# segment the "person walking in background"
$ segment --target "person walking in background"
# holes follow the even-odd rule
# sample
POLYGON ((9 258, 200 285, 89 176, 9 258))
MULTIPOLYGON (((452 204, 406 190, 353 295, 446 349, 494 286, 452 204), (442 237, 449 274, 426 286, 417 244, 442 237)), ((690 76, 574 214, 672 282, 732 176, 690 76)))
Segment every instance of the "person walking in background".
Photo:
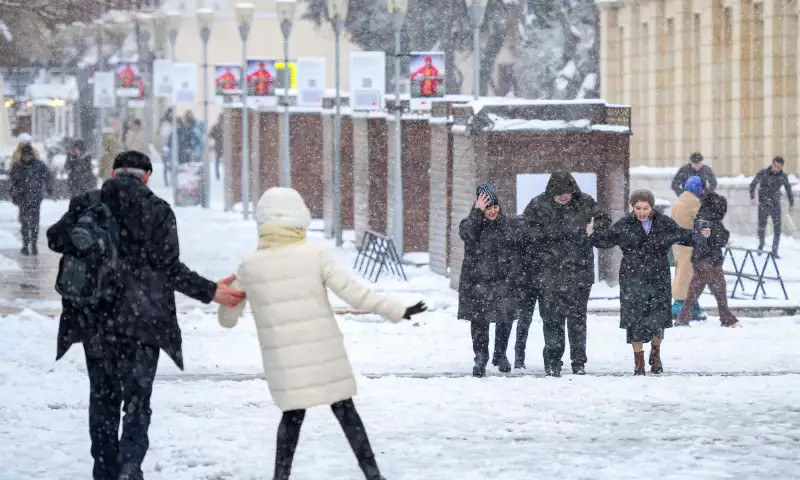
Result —
POLYGON ((172 108, 168 108, 165 113, 160 122, 159 133, 162 145, 161 151, 161 157, 164 168, 164 182, 167 187, 170 185, 171 157, 171 152, 172 146, 170 142, 172 129, 172 118, 173 112, 172 108))
MULTIPOLYGON (((680 227, 692 229, 700 208, 703 191, 703 183, 699 176, 692 176, 685 182, 684 191, 672 207, 672 218, 680 227)), ((677 316, 681 309, 685 300, 692 274, 692 264, 691 260, 692 246, 674 245, 673 250, 675 262, 675 277, 672 284, 672 296, 674 300, 672 306, 672 314, 673 318, 677 316)), ((692 320, 705 320, 705 316, 698 303, 692 313, 692 320)))
POLYGON ((535 246, 541 258, 539 306, 543 322, 544 345, 543 356, 546 375, 557 377, 561 375, 562 359, 565 349, 565 322, 569 331, 570 355, 573 374, 585 375, 588 302, 595 277, 592 232, 610 227, 611 220, 599 207, 592 197, 582 192, 572 174, 566 171, 557 171, 552 173, 544 193, 533 199, 525 210, 525 240, 535 246))
POLYGON ((727 211, 727 200, 723 196, 713 193, 708 193, 703 197, 702 203, 695 226, 695 240, 692 255, 693 273, 685 302, 676 320, 675 325, 688 326, 690 314, 707 284, 717 303, 721 325, 725 327, 740 327, 738 320, 728 306, 727 287, 722 266, 724 262, 724 249, 729 239, 729 232, 724 226, 722 222, 727 211))
POLYGON ((97 184, 97 180, 94 174, 91 158, 91 154, 87 151, 86 146, 83 140, 78 139, 73 142, 73 146, 68 154, 65 166, 68 176, 68 182, 70 198, 80 195, 96 188, 97 184))
POLYGON ((191 151, 192 161, 202 161, 204 149, 206 148, 206 126, 204 122, 197 120, 192 111, 188 110, 185 115, 184 124, 191 134, 189 137, 191 144, 191 151))
POLYGON ((715 192, 717 185, 717 181, 713 170, 702 162, 704 161, 702 154, 696 152, 691 154, 689 164, 682 166, 677 172, 672 181, 671 188, 675 192, 676 196, 680 197, 684 190, 684 186, 689 177, 696 176, 700 177, 703 182, 703 191, 715 192))
POLYGON ((12 203, 19 208, 19 220, 21 227, 22 246, 21 253, 25 255, 38 255, 38 241, 41 204, 46 195, 53 195, 53 181, 52 176, 45 163, 40 160, 37 152, 30 143, 20 143, 17 148, 19 155, 19 160, 12 164, 10 175, 10 195, 12 203))
POLYGON ((117 138, 113 135, 106 135, 103 140, 103 152, 100 159, 99 172, 101 180, 106 180, 111 178, 113 163, 119 151, 117 138))
MULTIPOLYGON (((260 198, 255 215, 258 228, 258 249, 243 258, 231 287, 244 290, 251 306, 261 348, 265 376, 274 402, 283 413, 277 433, 274 480, 288 480, 306 411, 315 406, 329 406, 342 427, 366 480, 383 480, 363 423, 352 399, 357 390, 352 368, 348 359, 342 335, 329 300, 328 289, 357 309, 378 314, 396 323, 427 310, 423 301, 408 308, 364 286, 337 264, 325 246, 306 241, 306 232, 311 222, 311 215, 300 194, 293 189, 275 187, 267 190, 260 198)), ((232 329, 237 323, 245 307, 243 302, 234 308, 220 307, 218 320, 222 326, 232 329)))
POLYGON ((137 151, 141 153, 146 153, 146 148, 144 134, 141 120, 137 118, 130 121, 130 125, 124 136, 123 144, 125 149, 131 151, 137 151))
POLYGON ((672 327, 672 318, 670 305, 671 295, 670 290, 671 274, 667 253, 674 244, 693 245, 693 229, 680 227, 675 221, 655 210, 655 198, 649 190, 636 190, 631 194, 630 203, 633 211, 614 223, 611 228, 595 233, 595 245, 604 248, 619 246, 623 254, 619 273, 620 295, 620 327, 626 330, 627 343, 632 345, 634 354, 634 375, 645 375, 644 344, 652 342, 649 359, 652 374, 659 374, 663 372, 660 350, 666 329, 672 327))
POLYGON ((758 250, 763 252, 767 221, 771 216, 773 228, 773 238, 772 253, 777 259, 782 228, 781 188, 785 188, 790 210, 793 206, 794 202, 791 185, 788 177, 783 170, 785 162, 782 157, 778 156, 774 158, 771 166, 760 170, 754 178, 750 185, 750 197, 752 205, 756 205, 755 194, 756 188, 758 188, 758 237, 759 241, 758 250))
POLYGON ((495 322, 495 341, 492 362, 503 373, 511 372, 511 366, 506 353, 517 306, 515 301, 517 276, 513 273, 521 261, 517 250, 518 240, 510 222, 502 212, 496 191, 488 183, 477 186, 475 203, 470 213, 459 225, 459 235, 464 244, 464 254, 459 283, 459 301, 457 318, 471 322, 471 333, 474 356, 473 377, 484 377, 489 359, 489 337, 491 324, 495 322))
POLYGON ((220 163, 221 163, 224 151, 224 114, 221 113, 216 124, 211 129, 209 133, 209 138, 213 140, 214 142, 215 167, 216 179, 220 180, 220 163))

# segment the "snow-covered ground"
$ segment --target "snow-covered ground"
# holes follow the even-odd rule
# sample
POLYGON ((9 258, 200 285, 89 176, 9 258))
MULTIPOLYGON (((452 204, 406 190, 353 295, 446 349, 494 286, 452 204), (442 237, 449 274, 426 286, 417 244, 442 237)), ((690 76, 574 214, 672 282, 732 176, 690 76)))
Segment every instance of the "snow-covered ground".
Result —
MULTIPOLYGON (((452 479, 617 479, 643 475, 664 479, 800 478, 799 430, 800 362, 797 358, 800 317, 742 319, 742 329, 722 329, 714 319, 694 327, 669 329, 662 349, 667 376, 632 377, 632 354, 615 317, 589 317, 588 377, 541 378, 541 319, 535 317, 528 343, 528 369, 525 376, 502 376, 492 369, 490 378, 478 380, 468 377, 473 363, 468 324, 455 319, 456 297, 443 278, 430 274, 426 267, 407 266, 410 283, 382 279, 377 287, 409 303, 424 298, 434 310, 398 326, 371 315, 341 315, 340 322, 361 389, 356 399, 385 475, 389 480, 452 479)), ((232 331, 218 327, 215 315, 189 299, 180 299, 186 371, 182 373, 163 355, 154 395, 150 450, 144 466, 148 480, 271 479, 275 432, 280 416, 263 381, 253 378, 261 373, 261 360, 252 319, 248 314, 232 331)), ((87 423, 88 386, 81 347, 76 345, 62 361, 54 363, 57 320, 29 311, 0 320, 0 480, 89 478, 91 467, 87 423)), ((234 271, 242 254, 255 246, 255 224, 235 214, 184 207, 177 210, 183 260, 201 273, 216 279, 234 271)), ((298 449, 293 479, 360 479, 356 463, 332 414, 321 407, 309 412, 298 449)), ((67 203, 50 201, 43 212, 43 224, 58 218, 67 203)), ((355 254, 352 245, 335 253, 338 261, 350 265, 355 254)), ((10 209, 0 203, 0 222, 12 221, 10 209)), ((595 294, 614 294, 614 289, 599 285, 595 294)), ((156 173, 153 189, 166 196, 156 173)), ((785 268, 798 275, 786 259, 785 268)))

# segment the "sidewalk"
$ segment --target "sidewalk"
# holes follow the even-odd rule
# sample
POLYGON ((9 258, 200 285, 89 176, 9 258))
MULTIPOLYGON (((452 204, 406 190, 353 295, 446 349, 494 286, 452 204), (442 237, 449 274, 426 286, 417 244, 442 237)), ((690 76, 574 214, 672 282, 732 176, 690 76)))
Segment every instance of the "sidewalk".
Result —
POLYGON ((34 301, 44 304, 56 303, 60 304, 60 296, 55 292, 54 287, 59 261, 59 256, 48 249, 44 231, 40 235, 38 241, 39 256, 26 256, 21 254, 20 250, 22 244, 20 234, 15 225, 3 223, 0 228, 20 240, 18 246, 14 248, 7 248, 11 245, 4 244, 4 248, 0 248, 0 255, 16 263, 20 269, 8 269, 0 271, 0 297, 6 304, 17 300, 27 303, 34 301))

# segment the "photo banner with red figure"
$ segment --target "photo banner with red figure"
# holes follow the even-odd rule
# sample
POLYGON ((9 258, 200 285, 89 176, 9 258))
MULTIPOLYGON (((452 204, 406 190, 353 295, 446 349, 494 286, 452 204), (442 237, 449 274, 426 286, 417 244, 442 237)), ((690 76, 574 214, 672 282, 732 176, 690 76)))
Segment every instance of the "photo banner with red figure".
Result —
POLYGON ((246 65, 247 67, 247 80, 248 96, 255 97, 274 97, 276 94, 275 90, 279 82, 275 65, 276 59, 253 58, 255 59, 247 59, 246 65))
POLYGON ((242 93, 241 82, 241 65, 235 64, 219 64, 215 66, 215 89, 217 97, 224 97, 224 95, 237 95, 242 93))
POLYGON ((116 94, 120 97, 135 98, 139 97, 142 80, 138 63, 134 62, 121 61, 117 63, 115 71, 115 80, 116 94))
POLYGON ((411 109, 431 109, 431 99, 443 98, 446 92, 445 85, 445 56, 443 52, 411 52, 409 56, 409 70, 410 92, 412 103, 411 109))

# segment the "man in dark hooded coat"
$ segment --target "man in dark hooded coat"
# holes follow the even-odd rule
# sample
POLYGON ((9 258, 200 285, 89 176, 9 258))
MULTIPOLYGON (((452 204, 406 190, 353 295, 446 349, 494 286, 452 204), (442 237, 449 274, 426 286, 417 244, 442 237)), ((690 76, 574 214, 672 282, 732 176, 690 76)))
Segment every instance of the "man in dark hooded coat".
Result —
POLYGON ((587 361, 586 352, 586 319, 588 302, 594 278, 594 258, 592 234, 595 229, 600 230, 610 227, 611 218, 600 210, 595 199, 581 191, 574 177, 567 171, 556 171, 551 176, 544 193, 532 199, 524 212, 524 228, 526 239, 539 254, 539 272, 538 279, 540 310, 542 316, 545 345, 543 352, 545 371, 548 376, 560 376, 563 355, 565 350, 565 322, 569 332, 570 355, 574 374, 585 375, 584 365, 587 361))

